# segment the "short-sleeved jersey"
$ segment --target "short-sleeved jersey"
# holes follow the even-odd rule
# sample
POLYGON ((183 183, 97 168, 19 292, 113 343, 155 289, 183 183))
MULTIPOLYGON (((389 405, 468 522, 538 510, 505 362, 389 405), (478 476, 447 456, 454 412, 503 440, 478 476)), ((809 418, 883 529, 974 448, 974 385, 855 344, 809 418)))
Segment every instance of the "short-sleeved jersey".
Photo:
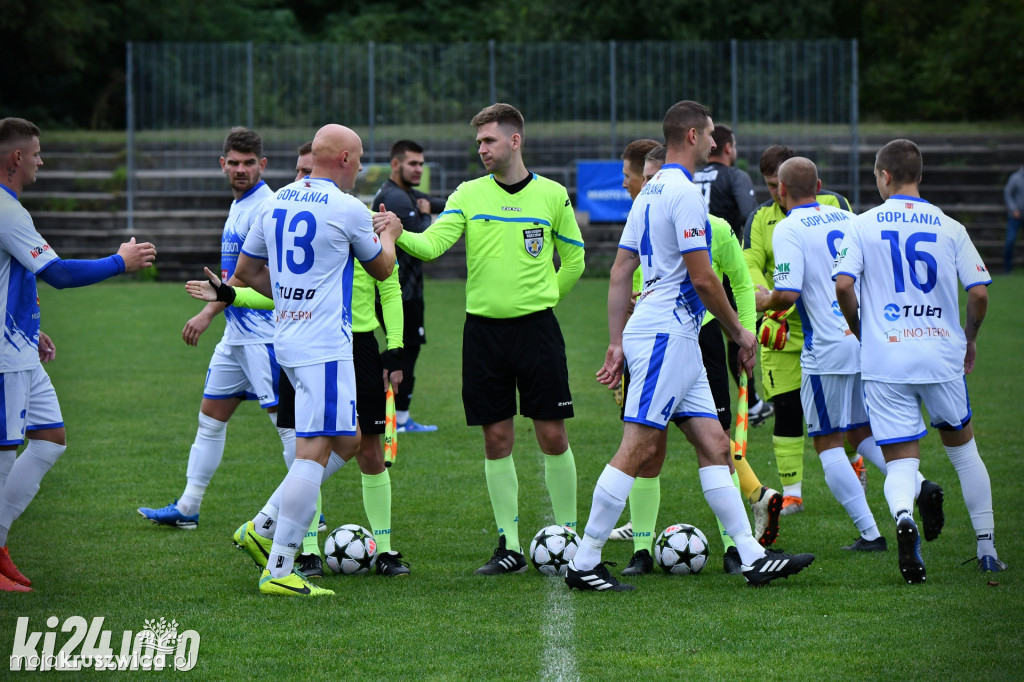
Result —
POLYGON ((462 183, 449 198, 443 211, 433 225, 420 234, 403 232, 397 244, 418 259, 431 260, 441 255, 465 233, 467 270, 466 309, 468 313, 489 318, 508 319, 555 307, 578 280, 584 269, 584 244, 566 188, 551 180, 533 173, 529 182, 519 191, 510 194, 490 175, 462 183), (556 273, 553 262, 555 250, 560 256, 560 267, 556 273))
POLYGON ((711 229, 705 204, 699 190, 692 182, 689 171, 679 164, 665 164, 643 188, 631 207, 618 247, 638 254, 643 275, 644 285, 633 312, 626 325, 625 331, 631 333, 670 333, 697 339, 706 310, 691 282, 683 257, 687 253, 700 250, 710 258, 711 229))
MULTIPOLYGON (((273 196, 273 190, 261 179, 254 187, 232 203, 223 231, 221 253, 221 279, 226 282, 233 275, 241 248, 251 227, 260 217, 260 211, 265 201, 273 196)), ((239 345, 271 342, 274 334, 273 311, 257 310, 228 306, 224 312, 226 322, 222 342, 231 345, 239 345)))
POLYGON ((329 179, 307 177, 281 188, 267 203, 261 219, 249 232, 241 251, 248 256, 267 260, 273 289, 276 326, 274 345, 279 364, 289 368, 352 358, 351 331, 351 304, 354 257, 365 263, 381 253, 381 246, 372 228, 370 211, 355 198, 344 193, 329 179))
MULTIPOLYGON (((785 217, 785 213, 780 205, 773 200, 768 200, 751 213, 744 228, 744 255, 754 284, 772 288, 776 261, 773 249, 773 234, 775 226, 785 217)), ((792 315, 787 319, 790 333, 789 340, 781 352, 802 352, 803 338, 803 331, 799 316, 792 315)), ((849 211, 850 203, 839 194, 822 189, 816 197, 818 204, 834 206, 849 211)))
POLYGON ((22 206, 15 193, 4 186, 0 186, 4 191, 0 191, 0 307, 4 315, 4 337, 0 353, 0 373, 28 370, 39 364, 38 347, 40 316, 36 279, 36 275, 57 259, 57 255, 35 228, 28 211, 22 206))
POLYGON ((789 291, 800 294, 796 306, 801 319, 804 335, 801 362, 802 370, 810 374, 854 374, 859 372, 860 350, 856 337, 849 328, 837 302, 832 273, 839 246, 855 215, 847 211, 814 202, 793 208, 786 217, 774 227, 773 248, 776 261, 774 290, 789 291))
POLYGON ((694 174, 693 182, 700 188, 710 214, 726 219, 735 235, 741 235, 747 218, 756 206, 753 184, 750 177, 745 171, 717 162, 712 162, 694 174))
POLYGON ((966 339, 959 320, 958 279, 966 289, 991 283, 991 277, 963 225, 919 197, 894 195, 881 205, 857 217, 842 242, 833 275, 845 274, 855 278, 860 285, 861 369, 863 379, 893 383, 937 383, 955 380, 963 375, 966 339))

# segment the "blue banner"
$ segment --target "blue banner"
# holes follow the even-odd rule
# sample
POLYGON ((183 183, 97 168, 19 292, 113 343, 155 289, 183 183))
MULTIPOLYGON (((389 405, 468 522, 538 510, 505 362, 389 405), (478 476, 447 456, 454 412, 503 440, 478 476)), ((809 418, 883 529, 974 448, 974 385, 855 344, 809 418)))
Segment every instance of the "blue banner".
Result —
POLYGON ((577 209, 589 212, 591 222, 625 222, 633 201, 623 186, 622 160, 608 161, 596 161, 582 160, 577 162, 577 209))

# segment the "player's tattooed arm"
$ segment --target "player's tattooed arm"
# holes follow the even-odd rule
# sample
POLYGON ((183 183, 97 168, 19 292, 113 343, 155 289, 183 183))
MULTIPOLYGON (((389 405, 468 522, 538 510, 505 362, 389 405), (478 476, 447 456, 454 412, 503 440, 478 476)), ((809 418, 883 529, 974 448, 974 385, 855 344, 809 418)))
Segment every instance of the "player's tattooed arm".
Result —
POLYGON ((976 343, 979 330, 987 312, 988 301, 987 286, 983 285, 975 285, 968 290, 968 299, 966 309, 966 317, 964 331, 967 343, 964 364, 964 370, 967 375, 973 371, 976 357, 976 343))

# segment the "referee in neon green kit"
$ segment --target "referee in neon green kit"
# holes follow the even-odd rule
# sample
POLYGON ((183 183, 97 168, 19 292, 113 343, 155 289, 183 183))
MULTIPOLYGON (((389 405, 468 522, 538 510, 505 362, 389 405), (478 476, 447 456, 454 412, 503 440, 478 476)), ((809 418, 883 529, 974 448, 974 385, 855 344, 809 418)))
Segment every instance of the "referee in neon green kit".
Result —
POLYGON ((486 479, 500 539, 492 558, 475 572, 486 576, 527 570, 518 531, 518 480, 512 456, 517 387, 520 414, 533 420, 538 443, 545 456, 545 479, 556 523, 576 529, 576 468, 563 420, 574 416, 562 334, 552 310, 571 289, 584 271, 584 244, 565 186, 528 171, 523 161, 524 118, 514 106, 500 103, 483 108, 473 119, 479 155, 489 175, 460 184, 437 219, 423 234, 404 232, 398 243, 403 250, 424 261, 439 257, 465 233, 467 268, 466 300, 467 312, 463 342, 463 400, 468 425, 483 427, 486 479), (557 250, 561 265, 556 271, 552 258, 557 250))

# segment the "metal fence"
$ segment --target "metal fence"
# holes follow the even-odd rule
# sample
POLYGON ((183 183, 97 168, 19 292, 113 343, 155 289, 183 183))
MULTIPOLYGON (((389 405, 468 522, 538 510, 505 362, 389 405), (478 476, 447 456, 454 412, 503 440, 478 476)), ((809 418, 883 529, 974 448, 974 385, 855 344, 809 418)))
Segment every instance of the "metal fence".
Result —
POLYGON ((364 138, 364 163, 385 163, 391 142, 401 136, 418 140, 438 171, 436 191, 450 191, 459 181, 482 173, 468 121, 478 110, 498 100, 513 103, 527 117, 525 156, 528 166, 573 186, 575 159, 618 158, 624 145, 637 137, 661 138, 661 119, 668 106, 681 99, 694 99, 710 106, 715 122, 728 124, 737 131, 741 165, 757 178, 757 161, 765 145, 787 143, 818 162, 826 185, 841 190, 857 203, 857 62, 855 41, 783 41, 490 43, 396 45, 381 44, 128 43, 127 56, 129 212, 137 192, 170 188, 179 191, 224 190, 223 179, 207 176, 228 127, 241 124, 261 132, 270 155, 279 152, 286 170, 294 159, 294 149, 328 121, 353 127, 364 138))

